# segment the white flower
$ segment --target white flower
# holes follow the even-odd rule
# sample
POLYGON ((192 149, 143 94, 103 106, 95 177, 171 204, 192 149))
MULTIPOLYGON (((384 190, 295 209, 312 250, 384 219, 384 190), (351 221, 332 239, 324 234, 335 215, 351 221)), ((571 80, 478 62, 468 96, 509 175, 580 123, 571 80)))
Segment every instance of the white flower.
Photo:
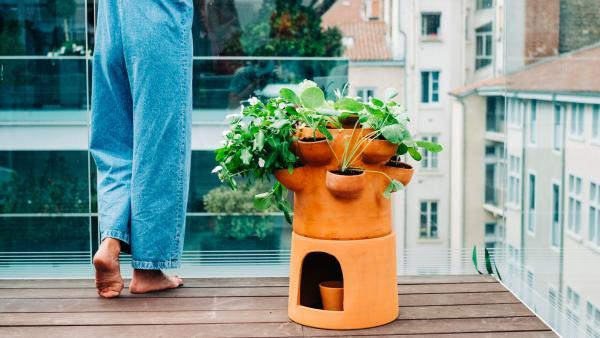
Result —
POLYGON ((258 163, 259 167, 262 168, 263 168, 265 164, 265 160, 261 158, 259 158, 258 163))
POLYGON ((315 82, 306 79, 303 81, 298 85, 299 89, 299 93, 301 93, 305 91, 307 89, 313 87, 317 87, 317 85, 315 82))
POLYGON ((259 103, 259 99, 256 97, 251 97, 248 101, 250 104, 251 105, 253 106, 259 103))
POLYGON ((278 107, 281 111, 282 110, 286 108, 286 104, 282 102, 281 104, 280 102, 278 107))
POLYGON ((217 166, 210 172, 212 173, 216 173, 221 171, 222 170, 222 166, 217 166))

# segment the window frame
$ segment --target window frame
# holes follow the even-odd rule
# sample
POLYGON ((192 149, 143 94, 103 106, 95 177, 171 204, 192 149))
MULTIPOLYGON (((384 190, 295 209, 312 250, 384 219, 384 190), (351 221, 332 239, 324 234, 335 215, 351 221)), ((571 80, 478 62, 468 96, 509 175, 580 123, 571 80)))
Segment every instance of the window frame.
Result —
POLYGON ((475 71, 484 68, 493 64, 494 48, 493 26, 492 22, 490 22, 480 26, 475 29, 475 71))
POLYGON ((367 103, 370 97, 375 97, 375 89, 374 87, 364 86, 362 87, 358 87, 355 89, 356 95, 356 96, 361 98, 363 100, 361 101, 367 103), (372 95, 368 95, 370 91, 372 95), (364 93, 368 94, 365 97, 364 93), (363 92, 363 94, 360 93, 363 92))
POLYGON ((527 229, 529 233, 534 237, 536 233, 536 219, 537 215, 536 210, 537 200, 536 202, 537 184, 537 176, 535 171, 530 170, 528 173, 528 190, 527 213, 527 229))
POLYGON ((562 217, 562 206, 561 185, 559 181, 553 180, 551 188, 551 210, 550 214, 551 228, 549 233, 550 235, 550 246, 553 248, 560 248, 562 241, 560 233, 561 229, 562 217))
POLYGON ((441 34, 441 28, 442 30, 441 21, 442 13, 433 11, 429 12, 425 11, 426 12, 421 12, 420 20, 420 35, 422 39, 427 40, 440 40, 441 34), (429 17, 437 17, 437 32, 433 33, 428 33, 428 20, 425 20, 429 17))
POLYGON ((476 10, 480 10, 491 9, 494 7, 494 1, 492 0, 476 0, 476 10))
MULTIPOLYGON (((422 159, 420 162, 422 169, 429 171, 435 171, 439 170, 439 153, 431 152, 424 150, 422 154, 422 159)), ((429 135, 421 135, 422 140, 430 142, 437 143, 439 139, 439 135, 431 134, 429 135)))
POLYGON ((421 70, 421 105, 440 105, 440 70, 421 70), (425 86, 424 81, 426 77, 427 81, 427 96, 423 90, 425 86), (437 78, 434 80, 434 74, 437 74, 437 78), (434 84, 437 84, 437 89, 434 89, 434 84), (434 101, 434 95, 437 98, 434 101))
POLYGON ((600 250, 600 186, 599 182, 590 181, 590 188, 588 204, 588 244, 595 248, 600 250))
POLYGON ((419 212, 420 210, 419 219, 419 239, 439 239, 439 200, 421 200, 420 205, 419 212), (435 213, 433 210, 433 205, 435 205, 435 213), (425 204, 425 210, 422 209, 425 204), (435 215, 435 223, 433 220, 435 215), (423 222, 425 216, 425 223, 423 222))
POLYGON ((568 174, 568 203, 567 208, 568 212, 567 219, 567 229, 570 234, 580 239, 583 226, 583 196, 582 192, 583 188, 583 179, 579 176, 568 174))
POLYGON ((600 104, 596 104, 592 106, 592 134, 591 139, 593 144, 594 143, 600 146, 600 104))
POLYGON ((569 133, 570 138, 574 140, 583 140, 584 138, 585 127, 584 126, 585 108, 585 104, 581 103, 573 103, 569 106, 571 106, 570 122, 569 133))
POLYGON ((521 190, 522 168, 522 160, 520 156, 516 155, 509 154, 508 163, 508 197, 507 204, 519 210, 521 201, 521 190))
POLYGON ((535 100, 530 100, 529 108, 528 110, 529 114, 528 125, 528 141, 529 145, 536 145, 537 143, 537 108, 538 102, 534 99, 535 100))
POLYGON ((553 151, 559 152, 563 149, 564 145, 564 124, 565 108, 564 104, 555 103, 554 107, 553 118, 553 151))

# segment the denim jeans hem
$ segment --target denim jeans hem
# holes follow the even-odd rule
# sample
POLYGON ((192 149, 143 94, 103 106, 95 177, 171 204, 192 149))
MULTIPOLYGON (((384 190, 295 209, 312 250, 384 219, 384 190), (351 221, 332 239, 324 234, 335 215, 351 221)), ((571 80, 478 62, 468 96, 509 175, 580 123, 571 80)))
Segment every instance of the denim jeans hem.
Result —
POLYGON ((101 240, 102 240, 108 237, 117 239, 123 242, 129 246, 130 240, 129 234, 116 230, 106 230, 101 233, 101 240))
POLYGON ((178 268, 182 265, 180 260, 155 261, 132 260, 132 267, 135 269, 148 270, 152 270, 173 269, 178 268))

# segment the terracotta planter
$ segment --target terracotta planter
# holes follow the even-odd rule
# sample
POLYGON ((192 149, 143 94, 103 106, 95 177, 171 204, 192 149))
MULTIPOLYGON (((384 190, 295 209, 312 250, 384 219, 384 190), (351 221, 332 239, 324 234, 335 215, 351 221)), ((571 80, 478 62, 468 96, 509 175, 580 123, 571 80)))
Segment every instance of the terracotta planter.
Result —
POLYGON ((385 172, 393 178, 401 182, 405 186, 410 183, 411 180, 414 173, 414 170, 412 166, 406 163, 397 160, 393 160, 386 163, 384 168, 385 172))
POLYGON ((288 169, 278 169, 273 172, 275 177, 283 186, 292 191, 300 191, 305 185, 305 181, 306 177, 305 172, 303 167, 293 168, 293 170, 291 174, 288 169))
POLYGON ((324 165, 329 163, 332 157, 332 152, 330 146, 325 139, 317 141, 303 141, 302 139, 297 142, 298 155, 301 159, 303 164, 307 165, 318 166, 324 165))
POLYGON ((380 164, 389 161, 391 157, 395 155, 398 145, 392 143, 386 140, 381 140, 376 139, 369 141, 368 146, 366 146, 362 155, 363 162, 371 164, 380 164))
POLYGON ((333 311, 343 311, 343 282, 335 280, 336 281, 327 281, 319 283, 319 287, 324 310, 333 311))
MULTIPOLYGON (((366 176, 364 171, 360 171, 360 173, 352 174, 351 175, 338 173, 338 172, 329 170, 326 174, 326 187, 335 197, 343 199, 351 199, 358 198, 365 187, 366 183, 366 176)), ((354 169, 348 169, 349 171, 354 169)))
MULTIPOLYGON (((350 129, 354 128, 359 118, 358 115, 351 115, 347 117, 339 119, 339 121, 342 125, 344 129, 350 129)), ((361 125, 357 126, 360 127, 360 126, 361 125)))

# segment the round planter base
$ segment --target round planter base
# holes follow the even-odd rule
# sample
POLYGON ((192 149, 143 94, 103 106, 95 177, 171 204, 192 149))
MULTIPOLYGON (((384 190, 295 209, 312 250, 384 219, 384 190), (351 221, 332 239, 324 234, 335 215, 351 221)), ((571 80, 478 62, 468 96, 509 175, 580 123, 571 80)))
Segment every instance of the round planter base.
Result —
POLYGON ((288 315, 294 321, 300 324, 318 328, 333 329, 357 329, 378 326, 394 321, 397 317, 399 310, 396 271, 395 248, 396 239, 394 233, 381 237, 359 240, 327 240, 310 238, 293 233, 292 238, 288 315), (324 310, 319 286, 320 282, 333 281, 343 281, 343 305, 341 310, 324 310))

